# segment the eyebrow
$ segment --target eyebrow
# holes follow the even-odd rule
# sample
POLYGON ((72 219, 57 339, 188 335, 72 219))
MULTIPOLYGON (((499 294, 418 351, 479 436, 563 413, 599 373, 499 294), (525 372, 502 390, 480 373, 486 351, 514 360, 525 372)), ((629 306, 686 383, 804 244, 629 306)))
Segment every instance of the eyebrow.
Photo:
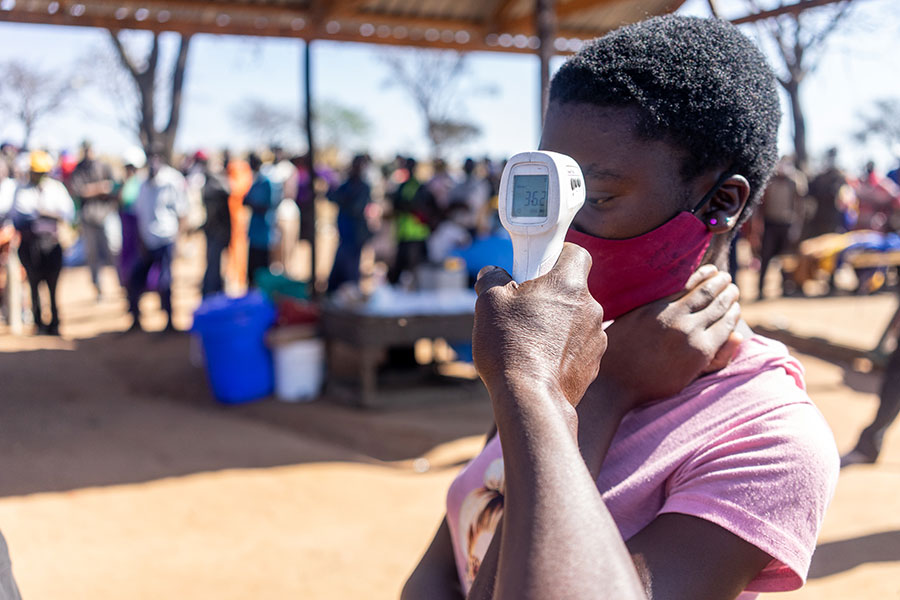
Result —
POLYGON ((627 178, 619 172, 612 170, 603 168, 595 164, 589 164, 584 170, 584 176, 596 179, 602 179, 616 181, 625 181, 627 178))

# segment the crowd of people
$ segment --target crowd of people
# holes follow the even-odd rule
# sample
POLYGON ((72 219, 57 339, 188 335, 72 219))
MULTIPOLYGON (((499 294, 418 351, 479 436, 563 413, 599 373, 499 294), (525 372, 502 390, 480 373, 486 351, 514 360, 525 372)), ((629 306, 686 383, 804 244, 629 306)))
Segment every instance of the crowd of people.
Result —
MULTIPOLYGON (((31 318, 37 333, 58 335, 60 322, 56 286, 64 264, 87 264, 98 302, 115 293, 101 274, 107 265, 114 268, 133 317, 131 330, 141 330, 140 299, 145 291, 156 291, 168 319, 167 330, 173 330, 171 291, 175 242, 183 235, 202 230, 206 239, 206 269, 200 288, 203 297, 253 286, 262 269, 282 270, 286 258, 278 253, 281 231, 276 225, 276 213, 283 202, 299 213, 299 241, 312 241, 315 229, 314 198, 321 194, 336 205, 338 245, 328 283, 330 292, 360 281, 360 260, 365 246, 377 236, 385 242, 377 256, 389 264, 387 280, 406 283, 421 264, 440 264, 454 250, 499 228, 496 198, 502 164, 468 158, 456 173, 441 159, 421 166, 413 158, 400 156, 376 168, 368 154, 354 156, 343 175, 329 166, 317 165, 315 185, 310 186, 306 155, 289 156, 278 146, 237 159, 226 150, 216 157, 201 149, 169 165, 164 147, 154 145, 148 156, 135 146, 113 161, 97 157, 90 143, 84 142, 77 157, 65 152, 55 156, 41 150, 21 151, 10 144, 3 144, 0 177, 0 267, 13 250, 20 259, 31 290, 31 318), (41 286, 48 287, 50 319, 42 315, 41 286), (70 229, 78 233, 74 243, 64 232, 70 229)), ((6 287, 0 278, 0 292, 6 287)))
MULTIPOLYGON (((332 292, 361 280, 360 261, 366 245, 377 245, 376 257, 387 265, 386 281, 408 287, 420 265, 437 265, 479 237, 495 234, 500 228, 496 208, 502 162, 469 158, 457 166, 438 159, 424 165, 403 154, 378 166, 366 153, 354 156, 342 174, 330 166, 316 165, 316 186, 310 186, 306 155, 289 156, 279 147, 235 159, 227 150, 214 157, 204 149, 182 156, 175 166, 166 164, 164 148, 154 148, 147 157, 139 148, 130 148, 115 164, 97 158, 89 142, 83 143, 78 156, 65 152, 56 157, 42 151, 24 152, 4 143, 0 157, 0 252, 7 254, 15 241, 31 290, 32 321, 39 333, 57 334, 60 325, 55 290, 64 261, 59 226, 65 222, 77 228, 78 244, 67 252, 66 264, 82 259, 88 267, 98 301, 104 296, 100 274, 105 265, 114 266, 134 319, 132 328, 141 329, 139 302, 144 290, 157 291, 172 330, 171 271, 175 243, 180 234, 201 229, 206 237, 206 270, 200 290, 204 297, 223 292, 229 279, 237 290, 253 285, 259 271, 287 259, 277 253, 280 231, 274 221, 282 201, 297 207, 300 216, 299 241, 311 241, 315 230, 314 197, 320 193, 336 205, 338 245, 326 287, 332 292), (40 287, 49 291, 49 319, 42 318, 40 287)), ((761 210, 740 229, 754 256, 750 266, 759 270, 758 298, 764 298, 766 275, 775 256, 789 254, 806 260, 782 262, 782 294, 802 294, 802 283, 824 269, 832 275, 841 262, 834 257, 864 238, 839 234, 863 232, 870 247, 872 236, 890 236, 900 229, 900 169, 880 176, 871 161, 857 178, 840 168, 837 149, 830 149, 814 175, 808 176, 787 156, 780 160, 764 194, 761 210)), ((885 282, 886 269, 858 270, 860 291, 871 291, 885 282)), ((731 254, 731 274, 737 275, 736 237, 731 254)))
MULTIPOLYGON (((792 157, 786 156, 779 161, 764 194, 761 209, 741 232, 749 242, 759 265, 758 299, 764 298, 764 284, 772 259, 779 255, 800 255, 790 270, 782 268, 782 294, 789 296, 803 293, 802 284, 815 276, 818 270, 830 275, 830 290, 834 289, 833 275, 840 262, 840 254, 864 242, 864 249, 888 248, 891 242, 890 236, 900 231, 900 169, 896 168, 883 175, 878 173, 873 162, 869 160, 858 177, 846 172, 838 164, 838 149, 832 148, 827 151, 821 168, 810 177, 795 166, 792 157)), ((885 269, 858 269, 859 291, 866 292, 878 289, 885 282, 885 269)))
POLYGON ((139 302, 145 290, 158 291, 162 307, 168 316, 166 330, 172 331, 171 268, 177 238, 198 227, 192 215, 202 205, 205 215, 199 226, 206 232, 209 265, 201 287, 204 296, 222 292, 221 255, 232 240, 233 223, 240 210, 231 210, 235 194, 239 209, 244 203, 252 209, 247 260, 250 265, 267 264, 268 254, 258 246, 268 247, 269 235, 266 230, 276 206, 276 192, 281 193, 278 176, 264 177, 259 173, 261 162, 253 153, 248 158, 246 171, 235 167, 227 172, 211 168, 208 154, 199 150, 176 168, 167 164, 165 148, 155 145, 148 156, 136 147, 124 153, 119 174, 109 162, 96 158, 91 143, 83 143, 78 161, 64 153, 55 158, 45 151, 20 152, 10 144, 5 144, 0 162, 0 224, 5 255, 16 249, 31 289, 32 320, 38 333, 58 334, 60 321, 57 305, 56 285, 65 260, 61 240, 64 224, 77 229, 77 242, 66 250, 66 262, 76 264, 83 260, 89 269, 98 303, 104 295, 101 273, 104 266, 114 266, 133 317, 132 330, 141 330, 139 302), (40 287, 44 284, 49 288, 50 320, 43 319, 40 287))

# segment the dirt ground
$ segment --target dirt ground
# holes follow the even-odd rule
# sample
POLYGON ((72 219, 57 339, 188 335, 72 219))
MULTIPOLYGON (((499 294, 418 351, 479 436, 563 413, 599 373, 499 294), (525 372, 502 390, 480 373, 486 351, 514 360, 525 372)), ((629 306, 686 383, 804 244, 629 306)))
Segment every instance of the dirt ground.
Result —
MULTIPOLYGON (((218 406, 211 398, 189 335, 120 334, 131 323, 111 272, 105 273, 107 295, 97 304, 85 269, 66 270, 61 283, 63 338, 13 337, 0 328, 0 528, 8 540, 15 575, 26 600, 184 597, 196 599, 397 598, 400 587, 441 519, 445 491, 460 465, 477 453, 490 420, 490 409, 483 395, 456 401, 363 411, 322 401, 289 405, 272 400, 235 407, 218 406)), ((879 465, 846 468, 827 518, 807 585, 802 591, 766 597, 822 600, 900 598, 900 426, 890 433, 879 465)), ((808 332, 870 346, 897 305, 893 295, 864 298, 792 299, 747 304, 744 312, 750 322, 774 321, 808 332)), ((801 354, 811 395, 832 426, 840 450, 846 451, 875 410, 879 377, 801 354)), ((186 266, 194 255, 188 255, 176 270, 176 324, 186 328, 196 302, 196 271, 186 266)), ((144 302, 148 330, 163 326, 156 299, 148 294, 144 302)))

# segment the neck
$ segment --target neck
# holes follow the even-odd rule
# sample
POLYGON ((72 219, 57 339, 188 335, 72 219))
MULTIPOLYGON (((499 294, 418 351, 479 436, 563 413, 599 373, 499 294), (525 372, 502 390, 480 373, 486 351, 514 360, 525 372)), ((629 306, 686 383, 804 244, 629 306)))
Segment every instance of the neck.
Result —
POLYGON ((729 268, 729 260, 728 260, 730 248, 731 236, 727 234, 714 235, 706 254, 703 260, 703 264, 712 264, 716 266, 718 270, 727 272, 729 268))

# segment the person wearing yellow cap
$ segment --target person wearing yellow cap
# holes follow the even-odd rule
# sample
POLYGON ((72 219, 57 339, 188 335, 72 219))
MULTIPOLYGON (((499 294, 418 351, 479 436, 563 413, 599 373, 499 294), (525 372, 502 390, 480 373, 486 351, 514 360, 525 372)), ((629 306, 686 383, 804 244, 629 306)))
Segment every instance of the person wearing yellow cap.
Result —
POLYGON ((73 222, 75 214, 75 206, 64 185, 48 175, 55 165, 52 157, 44 151, 32 151, 29 157, 30 175, 27 183, 18 187, 15 191, 11 213, 14 225, 21 235, 19 254, 30 284, 34 322, 38 333, 58 335, 59 319, 56 297, 56 288, 62 265, 62 249, 59 243, 58 227, 60 222, 73 222), (39 287, 41 282, 45 282, 49 291, 51 318, 46 325, 42 317, 39 287))

